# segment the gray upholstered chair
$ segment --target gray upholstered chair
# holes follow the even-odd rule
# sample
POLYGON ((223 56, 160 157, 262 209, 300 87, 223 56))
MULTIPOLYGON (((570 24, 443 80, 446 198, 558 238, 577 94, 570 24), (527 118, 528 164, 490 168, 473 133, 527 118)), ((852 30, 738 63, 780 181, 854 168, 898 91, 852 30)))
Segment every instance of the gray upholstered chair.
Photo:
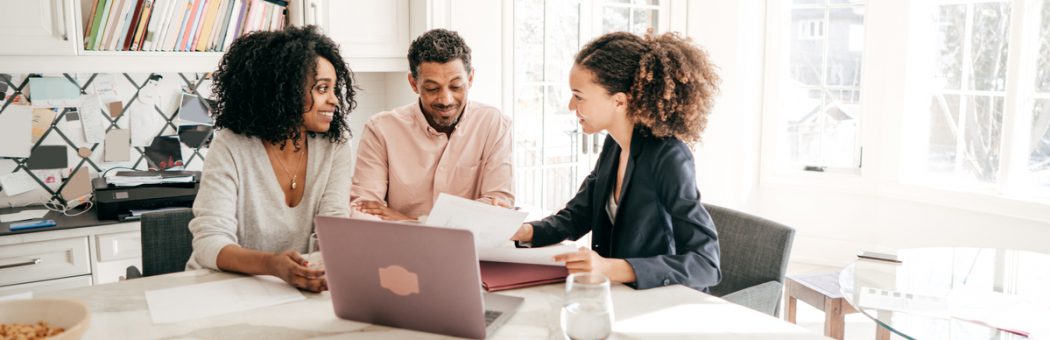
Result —
POLYGON ((795 231, 789 227, 770 220, 722 207, 704 204, 715 224, 719 239, 721 254, 720 258, 723 277, 721 282, 709 290, 711 294, 770 315, 777 316, 783 290, 786 270, 795 231))
POLYGON ((188 224, 193 217, 192 211, 189 207, 142 214, 140 231, 142 256, 142 268, 141 273, 133 266, 127 268, 127 278, 150 276, 183 271, 192 252, 192 235, 188 228, 188 224))

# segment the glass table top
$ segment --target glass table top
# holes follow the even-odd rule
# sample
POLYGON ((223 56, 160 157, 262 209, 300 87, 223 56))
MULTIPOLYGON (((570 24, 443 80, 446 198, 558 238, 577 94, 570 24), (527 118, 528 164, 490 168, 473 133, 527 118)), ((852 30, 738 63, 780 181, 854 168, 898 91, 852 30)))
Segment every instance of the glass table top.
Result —
POLYGON ((843 296, 857 310, 898 335, 911 339, 1025 339, 1027 334, 1043 337, 1050 335, 1050 261, 1050 255, 1026 251, 984 248, 920 248, 897 251, 899 263, 859 258, 841 272, 839 281, 843 296))

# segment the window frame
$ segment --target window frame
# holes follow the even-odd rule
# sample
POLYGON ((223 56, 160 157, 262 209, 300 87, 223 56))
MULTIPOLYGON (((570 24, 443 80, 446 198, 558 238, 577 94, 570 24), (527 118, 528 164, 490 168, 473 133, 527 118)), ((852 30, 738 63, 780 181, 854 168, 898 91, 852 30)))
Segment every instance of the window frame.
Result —
POLYGON ((777 162, 777 142, 784 125, 779 124, 778 96, 782 95, 777 78, 786 70, 790 55, 785 37, 780 36, 778 22, 790 22, 790 2, 770 0, 767 5, 763 98, 760 185, 775 190, 799 190, 851 194, 861 199, 887 198, 959 209, 963 212, 980 212, 1040 222, 1050 222, 1050 195, 1034 195, 1022 189, 1031 183, 1026 178, 1030 149, 1014 145, 1027 145, 1028 133, 1014 133, 1031 129, 1034 99, 1047 97, 1036 93, 1034 73, 1039 45, 1039 0, 1012 0, 1002 138, 1000 142, 1000 178, 996 185, 985 188, 961 188, 957 185, 934 183, 913 175, 912 168, 925 166, 925 160, 907 151, 918 145, 927 146, 926 142, 915 139, 917 128, 908 115, 920 115, 928 119, 931 88, 921 88, 915 77, 928 77, 925 65, 916 62, 916 55, 926 52, 913 32, 924 28, 922 20, 929 20, 922 7, 936 8, 920 1, 868 1, 865 5, 865 41, 862 59, 861 102, 861 168, 855 172, 812 172, 788 168, 777 162), (903 12, 906 20, 899 22, 903 12))

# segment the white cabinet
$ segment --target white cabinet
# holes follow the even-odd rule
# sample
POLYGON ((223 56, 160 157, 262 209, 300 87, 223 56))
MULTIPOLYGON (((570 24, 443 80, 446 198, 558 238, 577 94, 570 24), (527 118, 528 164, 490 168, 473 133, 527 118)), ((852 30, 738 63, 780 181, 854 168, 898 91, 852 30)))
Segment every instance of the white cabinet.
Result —
POLYGON ((0 236, 0 296, 31 291, 35 292, 95 284, 115 282, 123 277, 128 266, 141 266, 141 242, 138 222, 124 223, 0 236))
POLYGON ((0 0, 0 55, 76 55, 76 43, 74 26, 73 5, 72 0, 35 0, 31 1, 9 0, 0 0))
POLYGON ((407 50, 412 38, 410 30, 411 19, 409 6, 425 6, 427 1, 417 0, 411 1, 405 0, 373 1, 369 0, 304 0, 302 13, 304 24, 318 26, 340 46, 343 57, 347 59, 352 69, 356 72, 363 70, 384 72, 391 71, 407 71, 407 50))

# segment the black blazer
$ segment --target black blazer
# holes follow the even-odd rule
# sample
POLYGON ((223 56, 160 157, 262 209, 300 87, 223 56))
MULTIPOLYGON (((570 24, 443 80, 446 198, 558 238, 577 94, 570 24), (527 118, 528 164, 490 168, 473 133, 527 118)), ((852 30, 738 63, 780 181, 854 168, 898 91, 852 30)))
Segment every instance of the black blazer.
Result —
POLYGON ((611 137, 607 137, 595 168, 584 181, 575 197, 560 211, 540 221, 530 222, 535 229, 531 246, 536 247, 557 243, 567 239, 575 240, 592 231, 592 249, 603 257, 624 259, 632 266, 636 276, 635 288, 640 289, 676 284, 681 284, 703 291, 721 281, 719 242, 712 219, 700 202, 692 153, 684 143, 675 138, 655 138, 635 128, 632 139, 630 156, 623 181, 615 223, 611 223, 606 207, 614 187, 621 148, 611 137))

